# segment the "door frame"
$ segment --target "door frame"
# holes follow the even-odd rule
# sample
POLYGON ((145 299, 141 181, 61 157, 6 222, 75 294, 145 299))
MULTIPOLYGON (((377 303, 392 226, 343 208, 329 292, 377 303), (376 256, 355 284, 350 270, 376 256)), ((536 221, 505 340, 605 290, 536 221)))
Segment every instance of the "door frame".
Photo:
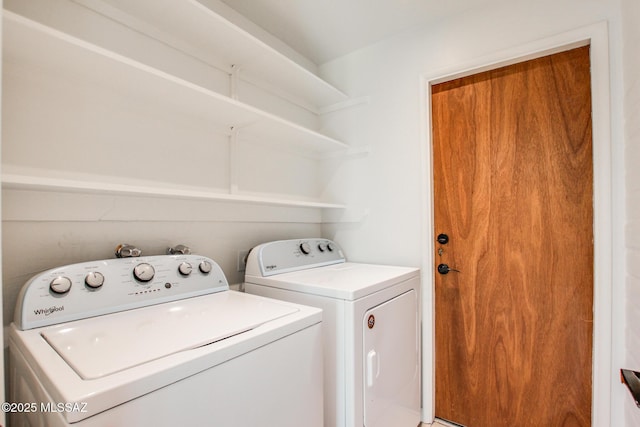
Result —
POLYGON ((435 415, 435 362, 434 267, 433 174, 432 159, 431 86, 443 82, 590 44, 593 146, 594 262, 594 293, 592 423, 592 427, 606 427, 610 425, 611 414, 612 354, 612 299, 612 247, 614 226, 612 222, 612 152, 608 24, 604 21, 524 45, 515 47, 428 74, 422 74, 420 81, 421 104, 422 194, 422 214, 421 249, 423 262, 422 321, 422 422, 432 422, 435 415))

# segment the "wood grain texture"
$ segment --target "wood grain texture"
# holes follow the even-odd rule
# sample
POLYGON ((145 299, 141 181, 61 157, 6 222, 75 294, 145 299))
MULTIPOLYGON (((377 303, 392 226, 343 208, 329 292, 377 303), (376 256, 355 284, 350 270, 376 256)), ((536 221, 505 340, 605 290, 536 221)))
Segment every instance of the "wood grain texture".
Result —
POLYGON ((435 275, 436 336, 436 416, 470 427, 499 426, 589 426, 591 421, 593 286, 593 183, 589 47, 584 47, 437 85, 432 88, 435 234, 448 233, 451 243, 436 246, 435 259, 461 271, 435 275))

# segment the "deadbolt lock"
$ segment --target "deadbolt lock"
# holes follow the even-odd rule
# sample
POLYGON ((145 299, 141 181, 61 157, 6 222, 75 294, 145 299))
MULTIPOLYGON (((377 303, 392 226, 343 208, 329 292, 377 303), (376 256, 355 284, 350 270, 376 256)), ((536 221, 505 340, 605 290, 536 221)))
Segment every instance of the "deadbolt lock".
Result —
POLYGON ((447 244, 449 241, 449 236, 446 234, 442 233, 437 236, 437 242, 441 244, 447 244))

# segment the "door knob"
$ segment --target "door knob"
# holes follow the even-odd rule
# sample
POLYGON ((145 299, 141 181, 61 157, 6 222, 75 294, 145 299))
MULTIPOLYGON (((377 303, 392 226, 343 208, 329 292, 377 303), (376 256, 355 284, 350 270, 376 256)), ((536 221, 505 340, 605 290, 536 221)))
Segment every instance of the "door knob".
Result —
POLYGON ((438 273, 443 275, 447 274, 451 271, 456 272, 460 272, 459 270, 451 268, 446 264, 439 264, 437 267, 437 269, 438 273))

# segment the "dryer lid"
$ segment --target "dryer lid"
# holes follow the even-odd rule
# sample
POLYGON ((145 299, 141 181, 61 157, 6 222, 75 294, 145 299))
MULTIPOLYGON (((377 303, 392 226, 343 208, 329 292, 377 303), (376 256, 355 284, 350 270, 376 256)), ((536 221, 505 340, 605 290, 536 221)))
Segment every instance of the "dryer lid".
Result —
POLYGON ((298 309, 273 301, 248 299, 231 290, 219 293, 77 321, 45 328, 41 331, 41 335, 82 379, 93 379, 102 377, 158 359, 168 355, 213 343, 250 330, 264 323, 295 313, 298 309))
POLYGON ((419 269, 407 267, 346 262, 343 263, 280 274, 267 277, 245 276, 245 282, 315 295, 351 301, 367 296, 405 281, 419 277, 419 269))

